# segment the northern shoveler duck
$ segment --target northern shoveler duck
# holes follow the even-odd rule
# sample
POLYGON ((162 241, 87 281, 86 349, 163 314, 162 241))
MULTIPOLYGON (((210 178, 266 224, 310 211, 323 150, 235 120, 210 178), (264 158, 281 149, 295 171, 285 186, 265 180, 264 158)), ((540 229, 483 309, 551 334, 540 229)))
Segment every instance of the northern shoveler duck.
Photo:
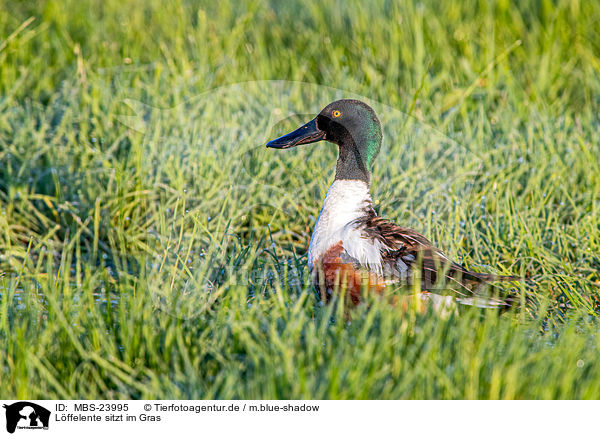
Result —
POLYGON ((324 140, 337 144, 339 149, 335 178, 327 193, 310 241, 308 256, 308 263, 315 285, 327 302, 333 291, 343 282, 354 304, 360 303, 361 290, 366 287, 380 293, 390 284, 410 284, 419 277, 421 284, 422 296, 429 296, 430 291, 453 288, 458 302, 486 307, 495 307, 508 305, 504 299, 478 298, 482 285, 492 281, 518 280, 520 278, 471 272, 449 259, 425 237, 411 229, 405 228, 378 216, 373 208, 369 191, 371 178, 370 170, 383 142, 381 125, 373 109, 362 101, 349 99, 331 102, 313 119, 296 130, 267 143, 268 148, 284 149, 324 140))

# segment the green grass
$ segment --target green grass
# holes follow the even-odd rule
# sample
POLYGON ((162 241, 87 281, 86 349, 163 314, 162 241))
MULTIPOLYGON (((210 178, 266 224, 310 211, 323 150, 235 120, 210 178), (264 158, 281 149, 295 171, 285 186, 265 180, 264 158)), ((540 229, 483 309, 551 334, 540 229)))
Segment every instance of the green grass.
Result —
POLYGON ((600 304, 600 3, 578 1, 470 1, 461 3, 318 1, 290 3, 250 1, 232 3, 142 0, 0 2, 0 398, 45 398, 600 398, 599 320, 600 304), (304 121, 332 99, 355 95, 372 103, 385 125, 384 149, 376 161, 372 191, 379 213, 424 233, 453 256, 475 270, 528 276, 532 282, 516 286, 527 302, 522 309, 501 314, 469 309, 448 317, 400 310, 373 298, 346 317, 335 305, 321 306, 310 287, 305 256, 310 233, 332 175, 336 149, 323 143, 282 152, 264 149, 265 141, 304 121))

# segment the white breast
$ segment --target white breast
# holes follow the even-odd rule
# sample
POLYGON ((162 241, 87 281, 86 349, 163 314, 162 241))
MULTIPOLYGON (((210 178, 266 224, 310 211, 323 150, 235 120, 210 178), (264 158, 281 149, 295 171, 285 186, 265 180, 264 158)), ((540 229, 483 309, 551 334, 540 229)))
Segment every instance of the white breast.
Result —
POLYGON ((329 188, 311 238, 308 255, 309 268, 311 271, 314 265, 331 246, 341 241, 347 254, 357 260, 362 264, 380 272, 381 264, 381 244, 377 241, 369 240, 363 238, 359 229, 352 225, 353 221, 365 215, 365 209, 370 207, 371 200, 367 184, 358 180, 336 180, 329 188))

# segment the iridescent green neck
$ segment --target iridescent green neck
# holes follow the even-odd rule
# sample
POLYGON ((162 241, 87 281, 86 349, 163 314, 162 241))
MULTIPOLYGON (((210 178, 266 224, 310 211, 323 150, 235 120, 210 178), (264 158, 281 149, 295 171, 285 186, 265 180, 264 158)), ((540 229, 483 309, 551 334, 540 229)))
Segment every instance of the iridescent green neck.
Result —
POLYGON ((339 155, 336 168, 336 180, 361 180, 370 183, 370 173, 375 159, 379 152, 382 140, 381 128, 378 121, 369 117, 364 117, 359 125, 349 133, 339 145, 339 155))
POLYGON ((369 171, 372 169, 373 162, 379 152, 382 140, 382 137, 380 127, 374 122, 370 124, 367 132, 366 147, 366 156, 365 160, 366 166, 369 171))

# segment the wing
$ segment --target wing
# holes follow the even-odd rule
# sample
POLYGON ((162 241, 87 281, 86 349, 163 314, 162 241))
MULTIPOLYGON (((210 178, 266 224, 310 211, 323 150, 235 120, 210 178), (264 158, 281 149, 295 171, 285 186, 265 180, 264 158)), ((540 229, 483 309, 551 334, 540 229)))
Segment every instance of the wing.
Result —
MULTIPOLYGON (((419 276, 421 281, 421 288, 425 291, 435 291, 451 289, 459 295, 460 302, 467 304, 483 305, 485 307, 507 305, 505 300, 492 299, 488 296, 484 297, 485 301, 478 301, 487 283, 495 281, 504 281, 519 280, 520 278, 512 276, 504 276, 476 273, 468 270, 447 257, 425 237, 412 229, 402 227, 390 221, 373 214, 355 221, 354 225, 362 232, 363 237, 379 242, 385 248, 382 252, 382 262, 387 282, 395 279, 399 281, 408 278, 410 282, 419 276)), ((362 266, 370 269, 368 265, 362 266)))

